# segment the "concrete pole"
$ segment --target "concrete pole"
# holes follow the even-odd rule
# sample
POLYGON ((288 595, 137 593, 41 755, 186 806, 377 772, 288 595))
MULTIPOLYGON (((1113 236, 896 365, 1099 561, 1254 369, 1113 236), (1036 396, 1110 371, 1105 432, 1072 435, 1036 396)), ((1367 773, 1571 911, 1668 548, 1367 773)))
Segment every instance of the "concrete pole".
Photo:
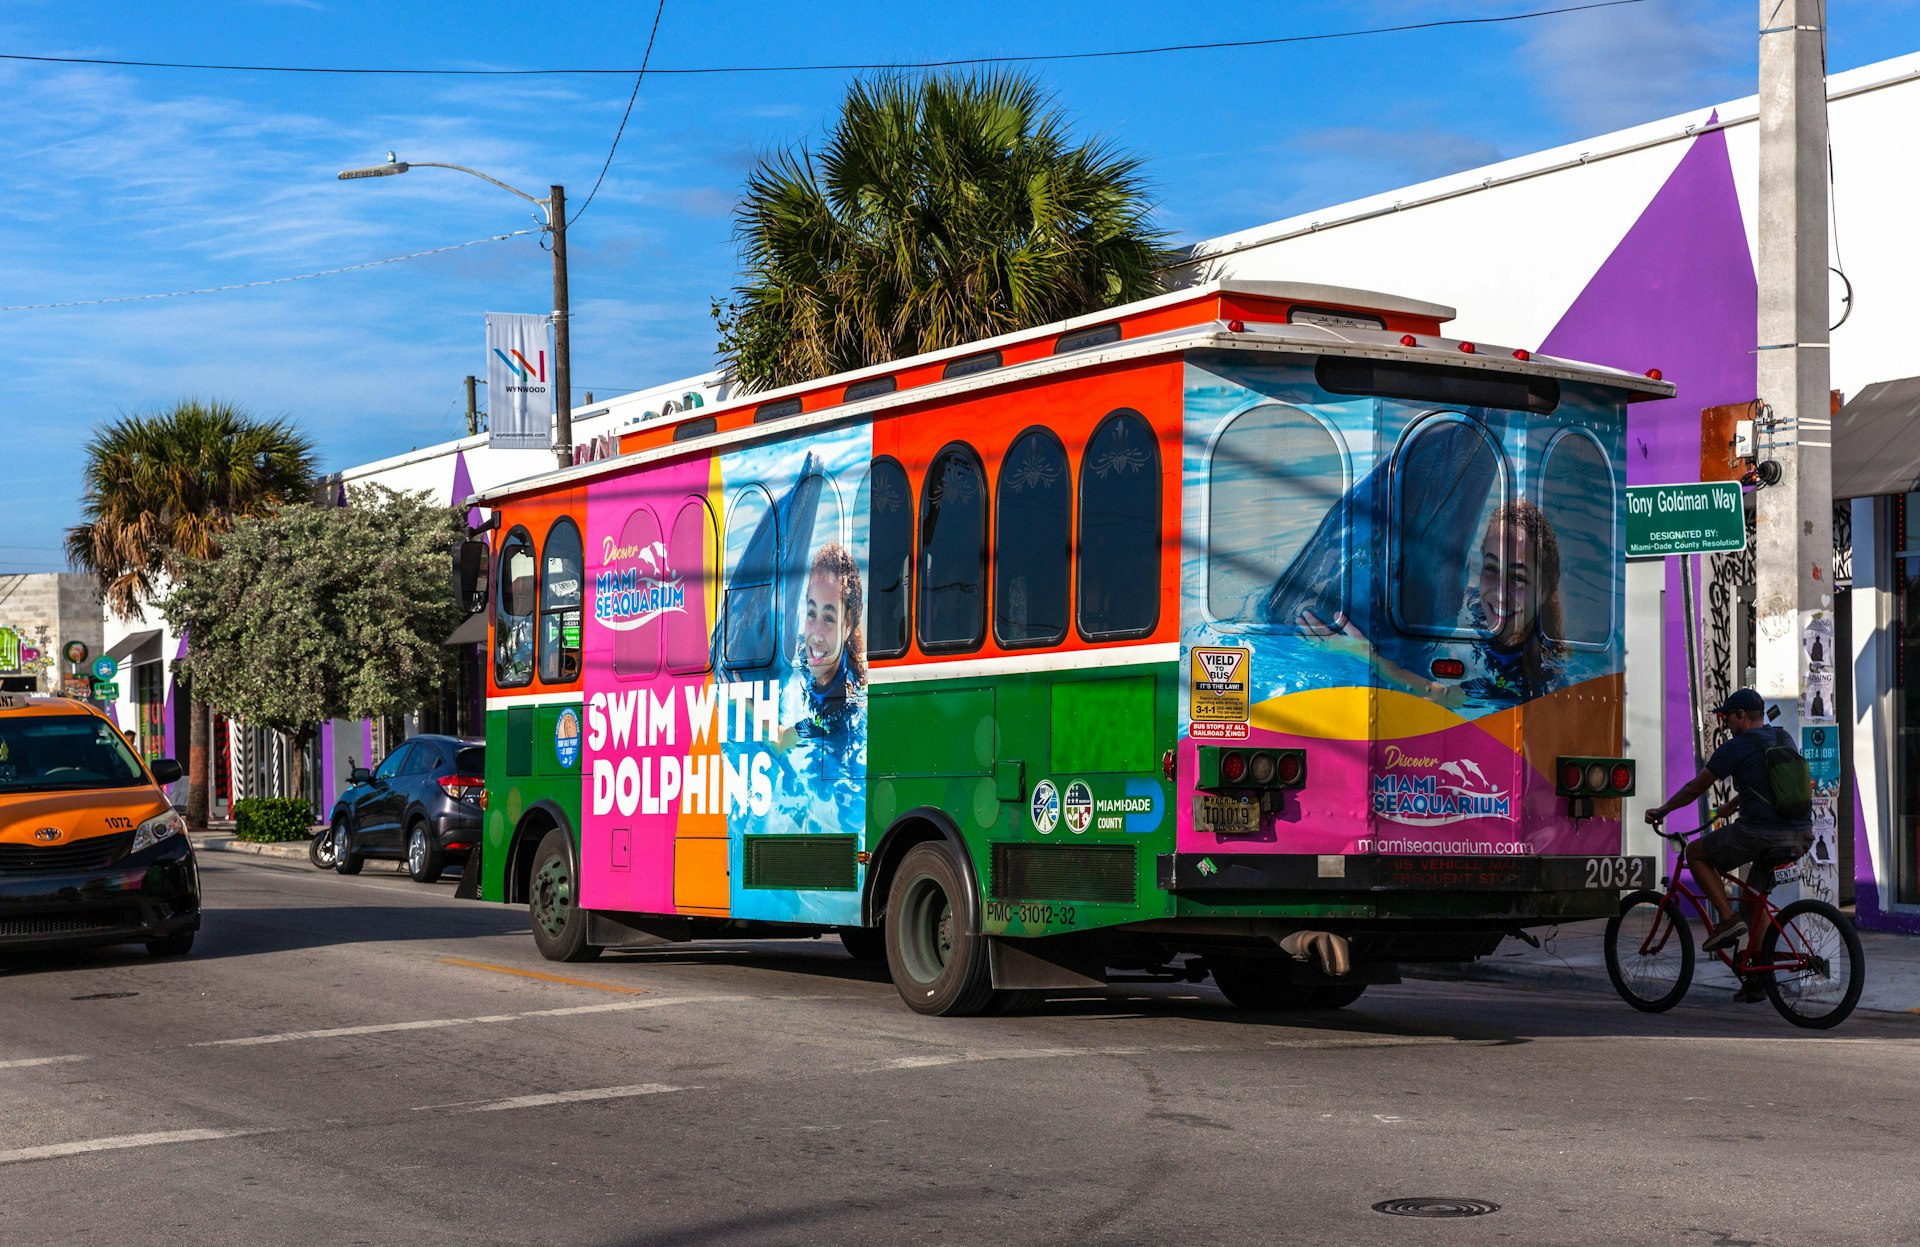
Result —
MULTIPOLYGON (((1824 0, 1761 0, 1759 61, 1758 318, 1757 393, 1764 406, 1756 426, 1756 460, 1779 465, 1779 482, 1760 490, 1756 502, 1756 668, 1760 694, 1781 711, 1777 723, 1798 741, 1803 721, 1832 721, 1836 710, 1825 704, 1819 716, 1803 714, 1803 696, 1808 690, 1807 638, 1819 612, 1832 612, 1832 545, 1830 367, 1828 344, 1828 226, 1824 0)), ((1832 900, 1837 889, 1836 865, 1808 860, 1826 879, 1809 878, 1804 891, 1832 900)))

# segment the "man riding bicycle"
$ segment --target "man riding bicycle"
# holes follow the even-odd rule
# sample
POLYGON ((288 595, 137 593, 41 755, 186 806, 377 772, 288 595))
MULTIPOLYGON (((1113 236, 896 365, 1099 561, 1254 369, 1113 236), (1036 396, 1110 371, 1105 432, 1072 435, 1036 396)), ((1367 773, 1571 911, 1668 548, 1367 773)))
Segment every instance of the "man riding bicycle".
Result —
MULTIPOLYGON (((1780 815, 1772 803, 1766 756, 1768 748, 1793 744, 1786 731, 1767 724, 1764 701, 1756 691, 1745 688, 1735 691, 1714 711, 1730 735, 1708 760, 1704 768, 1667 801, 1646 812, 1646 822, 1657 827, 1669 813, 1698 800, 1718 782, 1732 780, 1736 794, 1719 808, 1721 814, 1740 812, 1737 821, 1725 822, 1690 841, 1685 851, 1686 862, 1715 911, 1718 920, 1700 947, 1710 953, 1734 944, 1759 922, 1762 899, 1772 886, 1771 870, 1755 863, 1770 855, 1804 855, 1813 843, 1811 818, 1793 820, 1780 815), (1744 915, 1735 913, 1728 899, 1723 874, 1740 866, 1750 866, 1743 895, 1744 915)), ((1764 984, 1756 978, 1744 982, 1735 999, 1749 1002, 1764 999, 1764 984)))

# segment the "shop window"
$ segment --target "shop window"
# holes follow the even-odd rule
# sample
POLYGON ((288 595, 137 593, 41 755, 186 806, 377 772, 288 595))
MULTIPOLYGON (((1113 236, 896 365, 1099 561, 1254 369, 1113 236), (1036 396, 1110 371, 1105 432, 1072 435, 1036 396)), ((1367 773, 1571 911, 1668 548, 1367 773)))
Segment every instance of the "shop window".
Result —
POLYGON ((868 478, 870 567, 867 618, 867 648, 871 657, 892 657, 905 653, 908 645, 908 621, 913 575, 913 510, 909 478, 899 463, 890 457, 874 459, 868 478))
POLYGON ((1010 647, 1056 644, 1065 638, 1068 625, 1068 592, 1072 510, 1070 470, 1064 448, 1057 437, 1042 429, 1025 431, 1008 449, 998 475, 994 575, 994 631, 999 644, 1010 647))
POLYGON ((722 660, 730 670, 737 672, 769 667, 774 658, 778 633, 774 573, 779 561, 779 532, 770 500, 765 490, 755 484, 738 491, 728 511, 726 521, 727 574, 724 601, 722 660))
POLYGON ((1615 487, 1611 468, 1602 447, 1585 431, 1567 430, 1549 443, 1540 475, 1537 512, 1519 517, 1513 551, 1517 567, 1524 568, 1534 589, 1541 630, 1550 639, 1570 645, 1599 648, 1608 645, 1613 631, 1613 587, 1621 562, 1615 547, 1615 487))
POLYGON ((569 683, 580 679, 582 664, 582 598, 583 552, 579 529, 572 519, 561 518, 549 529, 545 543, 540 581, 540 623, 538 649, 539 676, 542 683, 569 683))
POLYGON ((630 512, 619 533, 617 556, 603 567, 600 574, 618 582, 608 585, 608 601, 596 601, 596 618, 613 632, 613 665, 616 678, 639 679, 655 676, 659 670, 661 647, 660 613, 652 595, 663 585, 659 562, 664 551, 658 519, 650 507, 640 506, 630 512))
POLYGON ((1089 640, 1121 639, 1149 635, 1159 620, 1161 481, 1159 449, 1151 427, 1138 412, 1123 408, 1107 416, 1089 440, 1082 461, 1079 480, 1080 511, 1076 587, 1080 632, 1089 640))
POLYGON ((953 443, 936 455, 925 477, 920 513, 920 577, 917 606, 917 633, 921 648, 929 652, 955 652, 977 649, 983 640, 988 507, 984 475, 976 453, 964 443, 953 443))
POLYGON ((684 608, 665 616, 665 659, 668 672, 678 675, 701 674, 711 669, 709 618, 712 598, 709 586, 711 568, 716 557, 717 543, 712 512, 704 498, 689 498, 676 516, 668 544, 667 567, 671 575, 678 578, 684 594, 684 608))
POLYGON ((1477 421, 1457 413, 1441 413, 1424 418, 1405 435, 1392 461, 1393 616, 1398 628, 1408 633, 1441 637, 1484 637, 1498 631, 1507 572, 1507 551, 1491 521, 1507 495, 1503 458, 1488 431, 1477 421))
POLYGON ((1209 456, 1206 550, 1208 612, 1216 621, 1293 628, 1312 626, 1303 613, 1327 624, 1347 609, 1349 536, 1337 513, 1347 488, 1346 462, 1339 441, 1326 425, 1298 407, 1266 403, 1236 415, 1220 433, 1209 456))
POLYGON ((497 562, 498 582, 495 597, 494 644, 495 683, 502 688, 530 685, 533 677, 534 638, 534 610, 537 580, 534 548, 526 529, 515 526, 502 544, 497 562))

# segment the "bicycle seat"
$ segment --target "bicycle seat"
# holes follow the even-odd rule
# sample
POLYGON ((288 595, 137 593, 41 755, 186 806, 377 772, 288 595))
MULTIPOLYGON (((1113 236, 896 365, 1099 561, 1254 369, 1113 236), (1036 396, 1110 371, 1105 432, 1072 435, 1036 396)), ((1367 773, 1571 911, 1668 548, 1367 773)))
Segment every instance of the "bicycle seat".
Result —
POLYGON ((1798 861, 1803 854, 1791 849, 1771 849, 1761 854, 1755 861, 1754 865, 1759 868, 1772 869, 1791 865, 1798 861))

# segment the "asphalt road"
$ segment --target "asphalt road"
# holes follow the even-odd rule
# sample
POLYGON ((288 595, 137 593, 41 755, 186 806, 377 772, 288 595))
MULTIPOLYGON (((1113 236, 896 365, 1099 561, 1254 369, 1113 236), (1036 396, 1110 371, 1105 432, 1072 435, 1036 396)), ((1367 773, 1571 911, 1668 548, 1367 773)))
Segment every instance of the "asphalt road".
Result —
POLYGON ((451 883, 423 888, 383 869, 349 880, 290 862, 203 854, 208 920, 192 957, 158 962, 137 949, 93 952, 0 969, 0 1243, 45 1244, 904 1244, 1803 1244, 1915 1242, 1920 1191, 1920 1022, 1863 1014, 1829 1037, 1791 1030, 1767 1007, 1700 1001, 1649 1019, 1604 996, 1434 981, 1373 990, 1352 1010, 1309 1018, 1236 1012, 1209 988, 1152 985, 1056 999, 1031 1016, 942 1021, 910 1014, 879 970, 850 961, 833 940, 686 947, 558 967, 537 958, 522 911, 453 899, 451 883), (1402 1196, 1490 1200, 1499 1211, 1458 1221, 1387 1217, 1370 1205, 1402 1196))

